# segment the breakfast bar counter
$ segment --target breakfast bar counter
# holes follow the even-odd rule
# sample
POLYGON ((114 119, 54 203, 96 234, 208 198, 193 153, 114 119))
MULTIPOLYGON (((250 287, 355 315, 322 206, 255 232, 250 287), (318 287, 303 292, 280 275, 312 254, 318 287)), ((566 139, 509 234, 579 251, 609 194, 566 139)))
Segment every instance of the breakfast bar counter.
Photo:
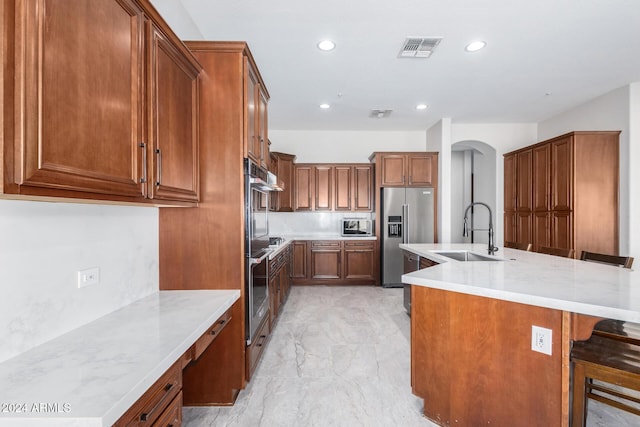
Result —
POLYGON ((554 256, 503 248, 490 257, 487 253, 487 245, 449 244, 407 244, 400 247, 439 264, 403 276, 403 282, 411 285, 411 373, 413 393, 424 399, 424 415, 440 425, 488 425, 567 426, 569 421, 570 341, 588 339, 597 321, 605 317, 640 323, 640 274, 632 270, 554 256), (467 251, 481 255, 484 261, 457 261, 451 258, 467 251))

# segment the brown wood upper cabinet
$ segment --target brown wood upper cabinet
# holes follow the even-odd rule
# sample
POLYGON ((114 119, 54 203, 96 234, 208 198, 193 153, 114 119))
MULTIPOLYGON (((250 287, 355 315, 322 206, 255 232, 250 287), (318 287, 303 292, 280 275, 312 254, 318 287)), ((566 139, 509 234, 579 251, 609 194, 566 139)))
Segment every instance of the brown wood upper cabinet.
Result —
POLYGON ((59 0, 26 0, 22 2, 6 1, 2 32, 6 43, 3 65, 3 157, 2 189, 4 193, 30 196, 63 197, 148 203, 158 199, 160 204, 189 204, 199 200, 197 106, 199 64, 148 2, 128 0, 98 0, 82 4, 59 0))
POLYGON ((437 161, 437 153, 417 152, 415 153, 376 153, 380 156, 376 159, 381 175, 381 185, 388 187, 396 186, 403 187, 417 187, 434 186, 437 181, 437 177, 434 173, 437 169, 437 164, 432 163, 437 161))
POLYGON ((247 124, 246 152, 246 156, 252 159, 258 164, 266 168, 268 162, 267 107, 269 96, 253 64, 246 57, 244 64, 246 80, 247 124))
POLYGON ((373 169, 372 165, 365 164, 361 165, 335 165, 335 175, 334 208, 337 211, 372 211, 374 202, 373 197, 373 169))
POLYGON ((591 132, 572 132, 505 155, 505 242, 532 243, 535 251, 541 246, 574 249, 577 255, 584 250, 603 253, 618 254, 618 217, 619 131, 595 131, 591 132), (516 195, 516 210, 508 201, 513 199, 513 185, 517 188, 516 195))
POLYGON ((296 164, 295 171, 294 210, 299 211, 311 210, 318 211, 371 211, 373 207, 373 169, 371 164, 296 164))
POLYGON ((274 192, 270 193, 271 199, 271 210, 282 212, 292 212, 294 205, 294 164, 296 156, 284 153, 272 152, 270 155, 271 161, 269 170, 277 176, 278 182, 282 186, 282 191, 274 192))

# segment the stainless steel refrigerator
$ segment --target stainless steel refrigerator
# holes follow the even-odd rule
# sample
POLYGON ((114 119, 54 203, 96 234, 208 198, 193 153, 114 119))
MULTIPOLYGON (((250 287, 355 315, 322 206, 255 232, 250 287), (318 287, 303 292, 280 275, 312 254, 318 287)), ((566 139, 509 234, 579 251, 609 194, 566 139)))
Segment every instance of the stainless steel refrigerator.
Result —
POLYGON ((381 192, 382 220, 382 286, 387 287, 402 287, 401 278, 403 271, 403 254, 398 244, 405 243, 433 243, 435 234, 434 230, 435 206, 434 202, 435 190, 431 188, 396 188, 384 187, 381 192))

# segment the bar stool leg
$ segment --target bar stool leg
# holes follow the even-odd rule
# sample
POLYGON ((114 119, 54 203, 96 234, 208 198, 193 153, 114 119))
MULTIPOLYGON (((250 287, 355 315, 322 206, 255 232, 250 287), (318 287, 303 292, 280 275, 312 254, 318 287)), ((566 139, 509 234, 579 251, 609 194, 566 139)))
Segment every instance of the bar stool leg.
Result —
POLYGON ((573 381, 571 421, 572 427, 584 427, 586 422, 587 405, 586 404, 586 381, 584 365, 577 363, 573 363, 573 381))

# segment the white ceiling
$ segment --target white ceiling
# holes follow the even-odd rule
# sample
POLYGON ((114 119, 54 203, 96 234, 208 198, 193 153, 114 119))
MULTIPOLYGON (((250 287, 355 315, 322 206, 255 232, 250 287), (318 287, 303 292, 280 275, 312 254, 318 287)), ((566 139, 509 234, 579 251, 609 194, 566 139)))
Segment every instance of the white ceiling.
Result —
POLYGON ((539 122, 616 88, 640 80, 640 0, 359 0, 180 0, 204 38, 210 40, 247 40, 270 94, 269 113, 270 128, 281 130, 424 130, 443 117, 450 117, 454 123, 539 122), (444 37, 430 59, 398 59, 398 55, 406 36, 444 37), (474 39, 486 40, 487 48, 475 53, 465 53, 464 46, 474 39), (331 52, 321 52, 315 45, 323 38, 332 38, 338 46, 331 52), (392 115, 382 119, 369 118, 370 109, 393 109, 392 115), (427 111, 416 111, 415 105, 421 102, 429 104, 427 111), (333 107, 322 111, 317 106, 325 101, 333 107))

